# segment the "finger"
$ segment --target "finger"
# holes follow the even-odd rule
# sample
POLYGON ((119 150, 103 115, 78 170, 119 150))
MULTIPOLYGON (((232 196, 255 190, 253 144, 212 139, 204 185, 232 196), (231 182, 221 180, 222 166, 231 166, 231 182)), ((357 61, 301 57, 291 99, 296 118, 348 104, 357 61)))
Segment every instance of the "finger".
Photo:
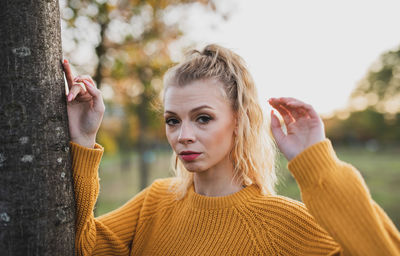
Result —
POLYGON ((87 91, 86 90, 82 84, 77 83, 72 86, 67 98, 68 102, 72 101, 76 98, 78 94, 83 94, 87 91))
POLYGON ((268 101, 271 106, 278 111, 284 120, 284 121, 286 125, 291 122, 292 122, 292 118, 289 115, 288 111, 286 109, 282 108, 281 103, 278 98, 270 98, 268 101))
POLYGON ((87 93, 83 95, 78 94, 75 99, 75 101, 80 102, 88 102, 93 100, 93 97, 89 94, 87 93))
POLYGON ((283 131, 281 125, 281 124, 277 116, 275 115, 273 110, 271 110, 271 131, 276 141, 282 141, 280 140, 286 136, 283 131))
POLYGON ((296 102, 288 102, 285 104, 285 108, 289 110, 291 114, 296 121, 300 119, 301 118, 305 118, 309 119, 310 117, 306 109, 304 109, 302 105, 296 102))
POLYGON ((72 87, 74 83, 73 82, 73 76, 69 62, 65 59, 64 58, 63 66, 65 73, 66 78, 68 85, 69 89, 71 89, 71 87, 72 87))
POLYGON ((291 116, 289 111, 279 102, 275 102, 271 104, 279 113, 282 117, 286 126, 287 126, 291 123, 295 121, 295 119, 291 116))
POLYGON ((318 118, 320 118, 318 114, 311 105, 303 102, 297 99, 293 98, 282 98, 283 100, 284 101, 288 103, 291 102, 290 104, 294 106, 300 107, 304 109, 307 113, 310 118, 320 119, 318 118))
POLYGON ((295 121, 295 120, 291 115, 290 113, 283 105, 279 104, 280 105, 276 105, 275 109, 280 113, 283 119, 286 126, 287 126, 295 121))
POLYGON ((80 75, 82 76, 78 76, 74 78, 74 81, 79 82, 84 82, 82 81, 86 80, 95 87, 97 87, 95 82, 93 80, 91 76, 87 75, 80 75))
POLYGON ((83 82, 85 85, 88 92, 93 98, 93 107, 94 107, 96 111, 103 112, 104 112, 105 108, 102 96, 101 91, 89 83, 88 81, 84 80, 83 81, 83 82))
MULTIPOLYGON (((304 109, 304 110, 307 114, 308 118, 314 118, 318 119, 319 117, 317 113, 312 106, 302 101, 295 98, 289 97, 281 97, 283 98, 276 99, 274 100, 283 104, 288 108, 289 108, 289 105, 298 109, 304 109)), ((298 110, 299 111, 301 112, 302 111, 298 110)))

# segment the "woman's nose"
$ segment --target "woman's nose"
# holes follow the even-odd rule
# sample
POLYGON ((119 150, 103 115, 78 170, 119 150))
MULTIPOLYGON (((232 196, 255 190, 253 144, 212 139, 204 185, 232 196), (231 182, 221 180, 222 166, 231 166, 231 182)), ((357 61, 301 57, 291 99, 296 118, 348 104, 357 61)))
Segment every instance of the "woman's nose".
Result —
POLYGON ((180 131, 179 135, 178 140, 179 143, 186 144, 195 142, 195 138, 193 130, 190 124, 186 124, 182 123, 180 130, 180 131))

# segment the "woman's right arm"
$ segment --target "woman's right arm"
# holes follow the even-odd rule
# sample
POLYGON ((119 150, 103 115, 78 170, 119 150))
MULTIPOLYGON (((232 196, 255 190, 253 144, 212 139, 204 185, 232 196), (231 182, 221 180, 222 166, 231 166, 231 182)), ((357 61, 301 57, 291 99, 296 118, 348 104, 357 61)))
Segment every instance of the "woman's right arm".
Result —
POLYGON ((90 76, 83 76, 73 77, 69 63, 65 60, 63 64, 69 90, 67 97, 67 107, 69 123, 69 129, 71 140, 70 144, 71 148, 74 185, 75 198, 76 204, 76 234, 75 243, 77 255, 128 255, 130 250, 131 244, 135 233, 140 211, 146 194, 146 189, 141 192, 123 206, 116 210, 98 218, 94 218, 93 210, 99 191, 99 184, 98 169, 104 149, 100 145, 95 143, 96 135, 101 123, 105 108, 101 93, 90 76))
POLYGON ((75 241, 76 255, 129 255, 133 238, 135 234, 142 206, 148 189, 143 190, 132 199, 120 208, 98 218, 94 218, 93 209, 98 196, 99 188, 98 168, 103 152, 103 148, 99 144, 95 144, 94 149, 87 148, 73 142, 70 142, 71 147, 73 175, 76 206, 76 236, 75 241))

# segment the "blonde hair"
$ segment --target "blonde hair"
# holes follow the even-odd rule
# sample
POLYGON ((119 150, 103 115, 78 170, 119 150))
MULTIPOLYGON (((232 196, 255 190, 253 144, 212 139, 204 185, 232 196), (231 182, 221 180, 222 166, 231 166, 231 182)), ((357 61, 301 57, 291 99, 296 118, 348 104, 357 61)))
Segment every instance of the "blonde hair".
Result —
MULTIPOLYGON (((274 186, 277 180, 275 170, 276 145, 272 139, 271 133, 259 102, 256 87, 243 59, 232 51, 223 47, 213 44, 205 47, 202 51, 192 50, 183 62, 169 69, 164 76, 164 94, 168 86, 184 86, 194 81, 199 80, 214 79, 222 83, 224 91, 230 101, 237 118, 237 136, 235 136, 234 144, 230 155, 234 168, 234 178, 238 179, 242 184, 247 185, 256 184, 264 195, 271 195, 275 194, 274 186)), ((176 177, 173 189, 176 193, 179 199, 184 197, 193 180, 193 173, 187 171, 182 162, 179 160, 174 151, 171 161, 172 168, 176 177)))

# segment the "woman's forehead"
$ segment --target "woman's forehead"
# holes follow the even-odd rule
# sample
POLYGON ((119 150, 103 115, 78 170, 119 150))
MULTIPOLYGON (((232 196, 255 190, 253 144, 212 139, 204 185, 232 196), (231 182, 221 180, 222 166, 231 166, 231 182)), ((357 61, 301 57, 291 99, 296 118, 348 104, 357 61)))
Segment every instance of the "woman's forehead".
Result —
POLYGON ((165 111, 171 111, 178 110, 182 108, 188 109, 189 108, 194 108, 198 107, 202 105, 206 105, 215 108, 219 108, 225 105, 229 106, 229 102, 225 96, 221 89, 220 85, 199 81, 197 81, 190 84, 183 86, 169 86, 165 93, 164 102, 164 107, 165 111))
POLYGON ((214 79, 209 79, 205 80, 197 80, 190 83, 182 86, 172 85, 168 85, 164 93, 164 99, 174 99, 182 97, 198 98, 199 97, 209 97, 226 98, 226 94, 222 84, 218 81, 214 79))

